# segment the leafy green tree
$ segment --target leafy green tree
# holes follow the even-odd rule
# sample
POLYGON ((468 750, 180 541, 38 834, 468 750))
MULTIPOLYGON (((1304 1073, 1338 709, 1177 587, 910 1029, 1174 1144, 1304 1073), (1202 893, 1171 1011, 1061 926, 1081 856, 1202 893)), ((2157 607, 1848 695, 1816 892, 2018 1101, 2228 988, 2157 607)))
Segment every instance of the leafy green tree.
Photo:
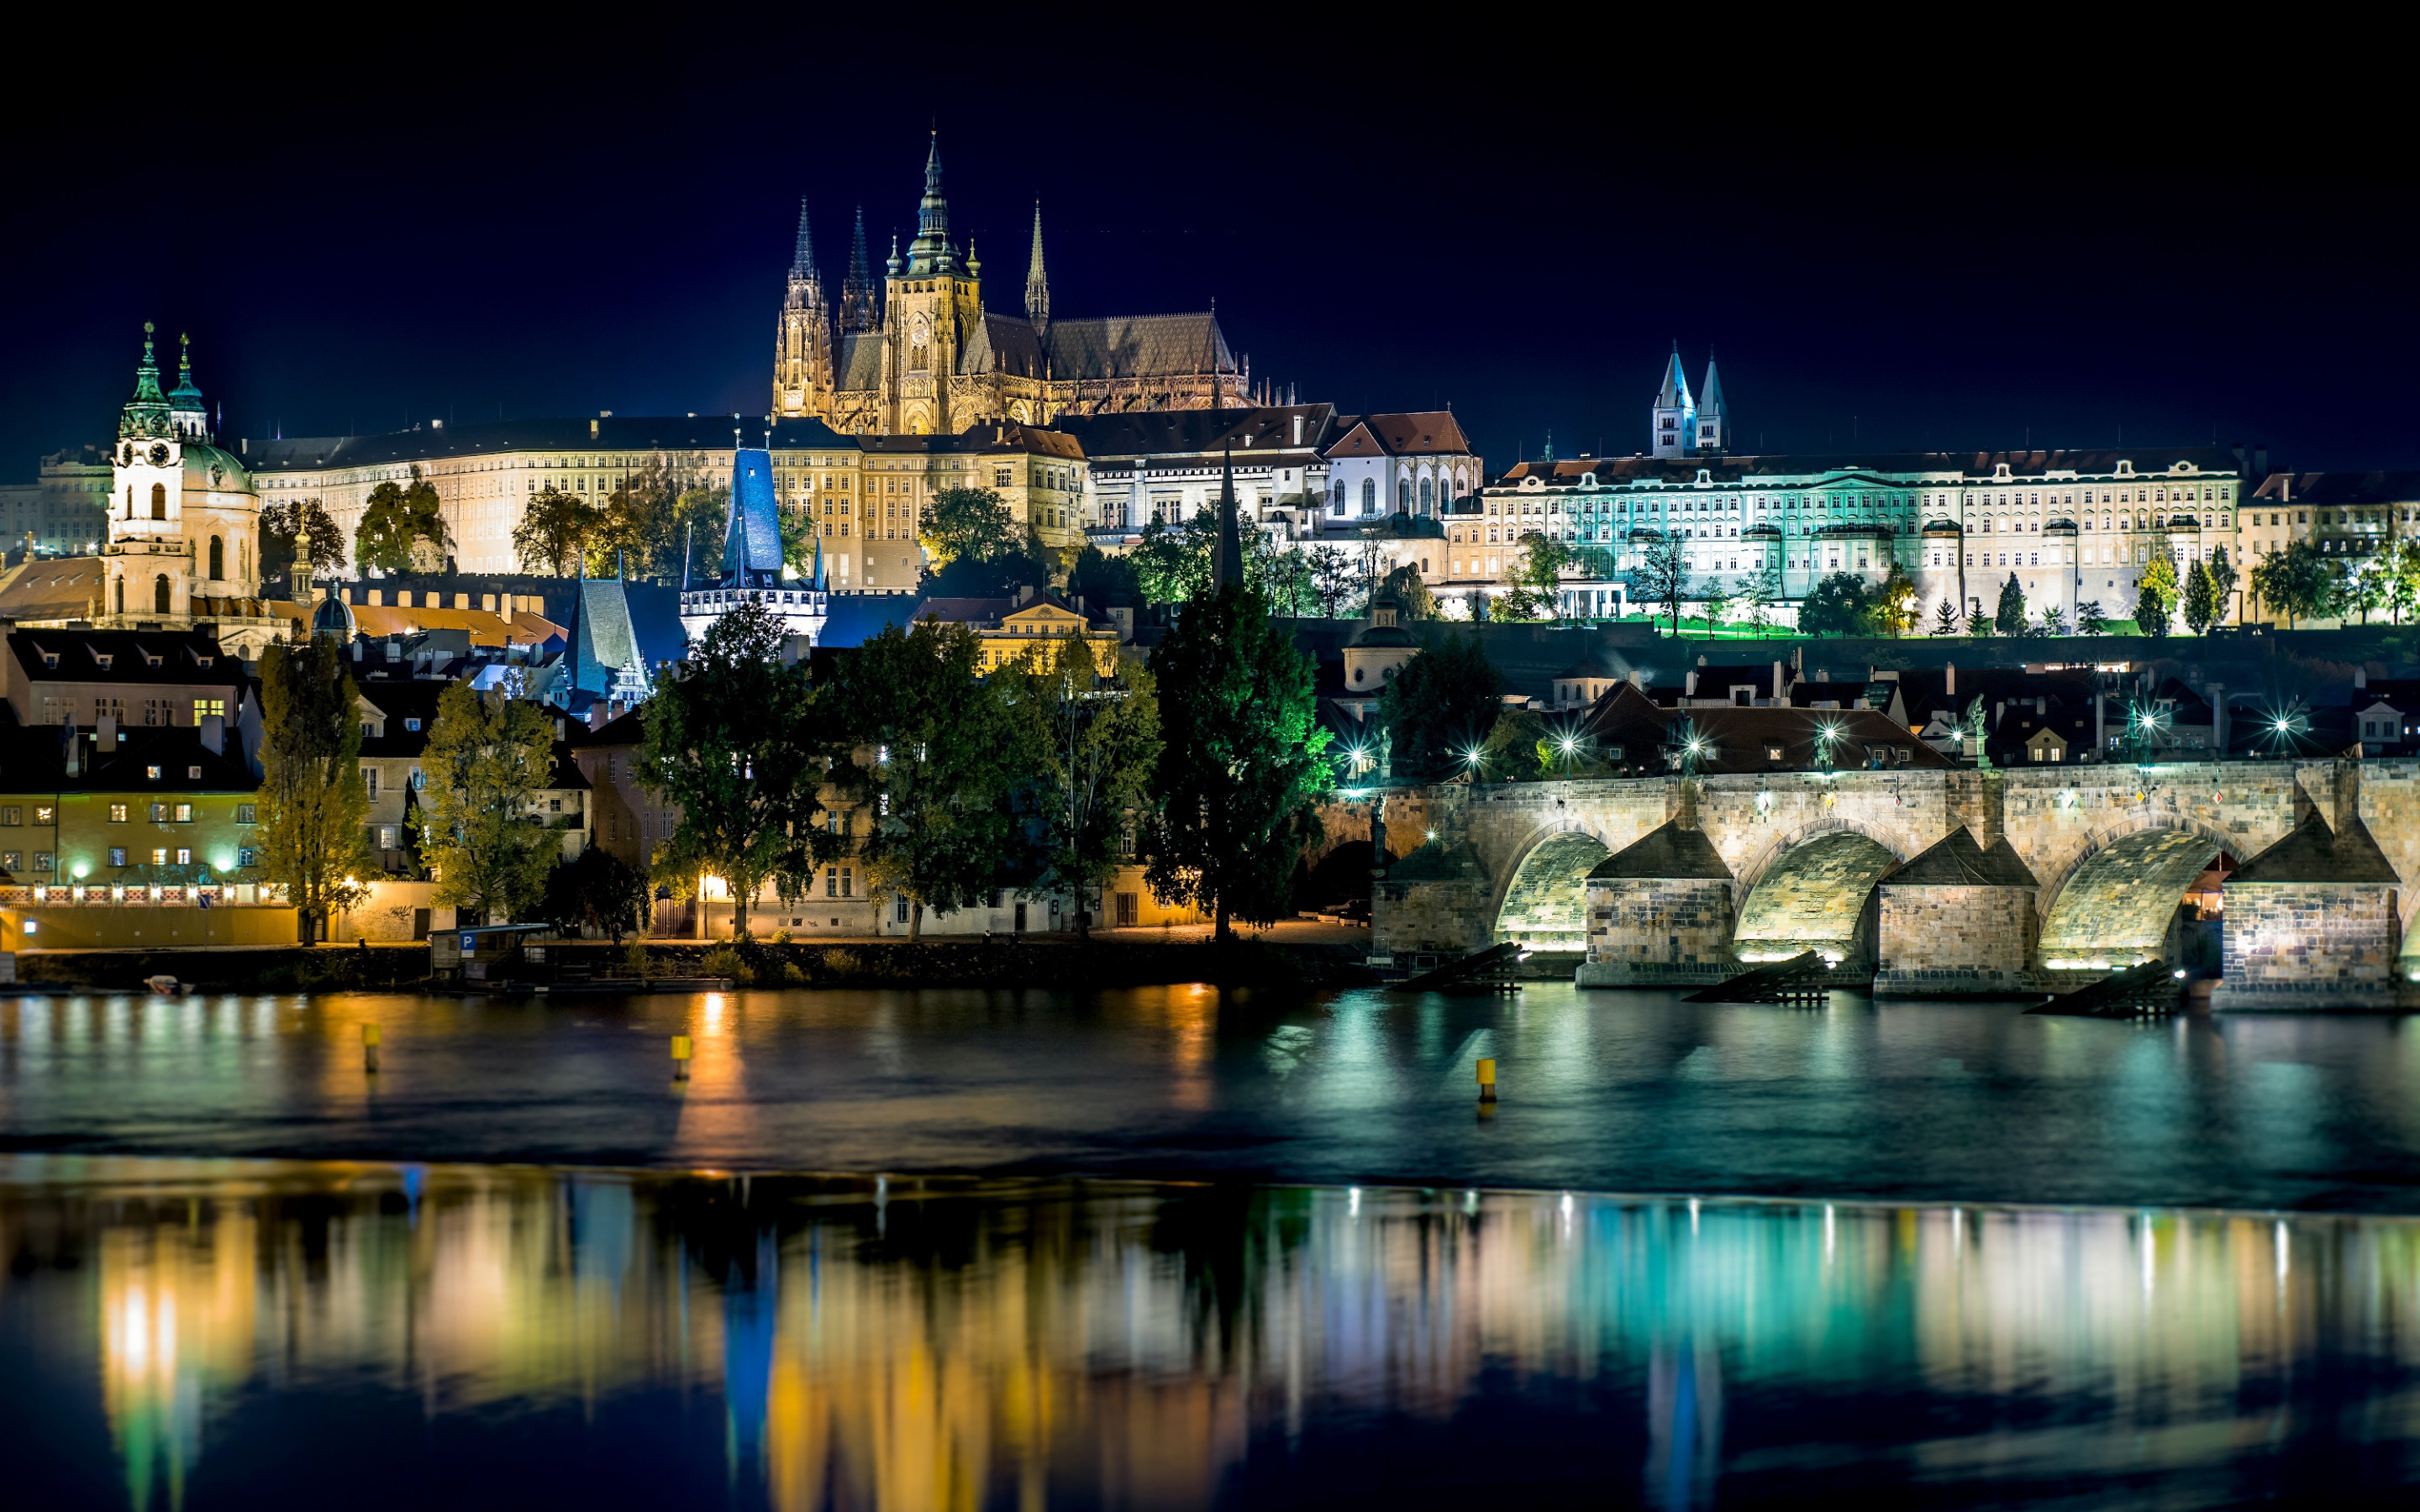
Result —
POLYGON ((423 756, 417 838, 422 858, 436 878, 435 900, 495 921, 510 921, 539 898, 561 844, 536 808, 536 795, 551 784, 553 762, 552 722, 541 708, 501 688, 482 693, 464 679, 442 692, 423 756))
POLYGON ((2135 619, 2139 628, 2152 638, 2165 638, 2180 594, 2180 586, 2171 557, 2164 550, 2156 551, 2139 579, 2135 619))
POLYGON ((604 503, 599 528, 590 539, 590 572, 597 577, 624 571, 633 578, 666 578, 676 574, 679 564, 679 533, 674 523, 679 499, 663 456, 651 454, 624 478, 604 503))
POLYGON ((1889 565, 1885 580, 1872 591, 1867 615, 1872 632, 1896 638, 1912 633, 1917 622, 1920 603, 1916 586, 1900 563, 1893 561, 1889 565))
POLYGON ((384 482, 372 488, 355 534, 354 561, 358 568, 392 574, 440 569, 453 542, 442 513, 439 493, 415 466, 410 470, 409 483, 384 482))
POLYGON ((1475 633, 1447 633, 1412 656, 1384 687, 1379 701, 1379 719, 1392 737, 1392 763, 1395 774, 1425 781, 1450 776, 1466 764, 1466 753, 1482 743, 1503 711, 1502 681, 1475 633))
POLYGON ((2398 624, 2403 616, 2420 608, 2420 540, 2406 538, 2391 548, 2389 604, 2398 624))
POLYGON ((517 557, 525 570, 566 577, 575 575, 593 539, 601 534, 606 515, 582 499, 550 486, 529 499, 512 537, 517 557))
POLYGON ((2387 564, 2373 556, 2363 561, 2340 579, 2342 583, 2341 602, 2348 608, 2358 609, 2366 625, 2368 614, 2387 602, 2390 589, 2390 579, 2387 564))
POLYGON ((368 897, 367 878, 378 864, 369 850, 365 827, 370 804, 359 760, 362 736, 356 692, 334 638, 315 638, 303 645, 265 647, 260 662, 263 733, 259 755, 264 773, 258 792, 261 873, 267 881, 284 888, 307 943, 326 938, 330 914, 348 911, 368 897))
POLYGON ((2002 636, 2022 637, 2026 631, 2026 608, 2023 589, 2016 574, 2011 572, 2000 591, 1994 617, 1994 627, 2002 636))
POLYGON ((297 501, 272 501, 260 506, 259 567, 264 581, 287 575, 298 563, 315 578, 327 579, 338 574, 347 563, 343 531, 317 497, 297 501))
POLYGON ((1067 636, 1047 671, 1038 670, 1039 657, 1022 656, 1011 675, 1025 682, 1024 688, 1003 687, 1015 708, 1040 721, 1031 742, 1039 756, 1032 780, 1048 828, 1044 847, 1050 876, 1077 894, 1079 933, 1089 928, 1089 898, 1125 863, 1125 843, 1148 804, 1149 785, 1161 751, 1156 685, 1147 663, 1105 647, 1105 667, 1083 639, 1067 636))
POLYGON ((1732 612, 1737 596, 1722 577, 1716 576, 1709 579, 1702 594, 1702 607, 1710 637, 1732 612))
POLYGON ((1184 602, 1208 585, 1217 537, 1217 522, 1212 513, 1204 510, 1175 527, 1156 518, 1144 527, 1141 540, 1129 553, 1145 600, 1154 603, 1184 602))
POLYGON ((2214 608, 2212 618, 2213 624, 2223 624, 2232 609, 2239 584, 2239 574, 2225 546, 2215 547, 2206 566, 2211 582, 2214 608))
POLYGON ((1292 872, 1305 847, 1324 834, 1317 805, 1333 782, 1325 752, 1329 735, 1317 719, 1312 664, 1271 621, 1258 595, 1233 585, 1190 598, 1175 626, 1154 653, 1152 664, 1161 693, 1162 748, 1154 785, 1157 815, 1146 879, 1158 898, 1187 903, 1214 916, 1216 939, 1233 939, 1232 918, 1271 923, 1288 904, 1292 872))
POLYGON ((2088 638, 2098 638, 2107 632, 2107 617, 2097 600, 2080 602, 2076 610, 2076 631, 2088 638))
POLYGON ((2040 623, 2040 632, 2046 637, 2063 637, 2069 632, 2064 612, 2056 604, 2044 607, 2040 623))
POLYGON ((1405 563, 1393 569, 1380 581, 1379 592, 1394 596, 1405 622, 1441 619, 1440 608, 1415 563, 1405 563))
POLYGON ((1081 595, 1092 612, 1097 613, 1110 606, 1135 607, 1144 601, 1134 565, 1126 557, 1106 555, 1098 548, 1088 544, 1079 551, 1070 570, 1066 591, 1071 599, 1081 595))
POLYGON ((1760 637, 1771 627, 1776 608, 1782 599, 1782 588, 1778 563, 1769 556, 1745 579, 1745 598, 1748 619, 1752 628, 1760 637))
POLYGON ((1026 847, 1026 825, 1013 800, 1043 760, 1035 734, 1044 725, 1037 710, 1012 708, 1012 695, 1032 696, 1017 676, 983 676, 980 641, 968 626, 927 618, 908 629, 889 625, 845 661, 827 695, 835 701, 831 779, 867 819, 858 852, 869 868, 872 886, 910 899, 910 939, 918 939, 926 909, 950 911, 978 905, 1011 873, 1026 847))
POLYGON ((697 572, 713 572, 719 563, 728 517, 729 491, 726 486, 684 490, 675 499, 664 539, 650 559, 659 563, 659 576, 677 579, 685 561, 697 572))
POLYGON ((1952 637, 1959 633, 1960 617, 1950 598, 1946 595, 1937 606, 1934 620, 1934 627, 1931 633, 1934 637, 1952 637))
POLYGON ((1799 604, 1799 630, 1810 636, 1862 634, 1867 628, 1871 603, 1864 580, 1852 572, 1839 571, 1822 579, 1799 604))
POLYGON ((2251 591, 2273 612, 2283 611, 2288 617, 2290 629, 2299 618, 2321 616, 2332 599, 2333 565, 2307 542, 2297 541, 2261 560, 2250 574, 2251 591))
POLYGON ((1658 607, 1669 617, 1672 635, 1677 639, 1680 612, 1686 591, 1687 571, 1686 557, 1679 539, 1668 532, 1650 535, 1643 543, 1637 565, 1632 570, 1629 585, 1633 598, 1658 607))
POLYGON ((1270 604, 1274 614, 1289 617, 1310 617, 1316 612, 1317 605, 1311 565, 1299 550, 1277 548, 1265 532, 1255 530, 1243 532, 1242 545, 1247 580, 1255 583, 1270 604))
POLYGON ((996 491, 985 488, 955 487, 939 490, 928 505, 920 527, 920 539, 929 558, 938 568, 962 558, 986 562, 1019 551, 1025 542, 1005 502, 996 491))
POLYGON ((560 933, 574 934, 590 928, 605 932, 613 944, 620 945, 627 931, 644 930, 652 912, 652 892, 644 873, 600 847, 592 845, 572 861, 558 863, 547 874, 537 912, 560 933))
POLYGON ((2206 633, 2217 616, 2214 588, 2206 566, 2197 561, 2190 565, 2183 587, 2181 609, 2186 625, 2196 636, 2206 633))
POLYGON ((1314 546, 1306 552, 1312 571, 1312 593, 1322 617, 1332 619, 1346 617, 1360 588, 1360 572, 1351 554, 1335 546, 1314 546))
POLYGON ((1507 570, 1506 579, 1510 586, 1501 600, 1503 616, 1510 619, 1532 619, 1542 611, 1551 618, 1559 618, 1560 574, 1572 560, 1568 547, 1533 530, 1520 536, 1520 548, 1507 570))
POLYGON ((733 894, 734 936, 746 936, 749 903, 768 880, 785 900, 802 895, 822 856, 837 852, 838 839, 814 822, 824 809, 817 796, 830 749, 814 738, 826 728, 805 662, 783 663, 783 624, 761 604, 749 601, 716 620, 686 661, 661 681, 644 708, 644 737, 635 764, 640 785, 682 814, 674 833, 658 845, 654 874, 688 897, 701 875, 720 876, 733 894))

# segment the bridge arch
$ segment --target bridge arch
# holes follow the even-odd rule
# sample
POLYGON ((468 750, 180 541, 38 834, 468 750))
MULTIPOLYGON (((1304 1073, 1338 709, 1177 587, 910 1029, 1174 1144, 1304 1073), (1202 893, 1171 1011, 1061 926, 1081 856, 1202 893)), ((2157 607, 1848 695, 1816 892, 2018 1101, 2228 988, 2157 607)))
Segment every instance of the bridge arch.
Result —
POLYGON ((1524 844, 1520 859, 1495 903, 1492 938, 1497 942, 1513 942, 1533 949, 1585 951, 1587 945, 1585 878, 1613 852, 1606 841, 1583 825, 1576 825, 1537 832, 1524 844))
POLYGON ((1905 859, 1887 839, 1863 825, 1845 820, 1827 820, 1807 825, 1771 845, 1741 872, 1741 900, 1733 937, 1733 950, 1743 963, 1787 959, 1812 949, 1830 960, 1862 964, 1873 959, 1878 927, 1878 882, 1905 859))
POLYGON ((2179 911, 2196 878, 2222 860, 2237 865, 2248 857, 2242 838, 2180 815, 2122 822, 2095 832, 2076 857, 2044 886, 2040 898, 2042 922, 2037 951, 2041 965, 2050 969, 2121 966, 2154 959, 2175 959, 2193 950, 2178 933, 2179 911))

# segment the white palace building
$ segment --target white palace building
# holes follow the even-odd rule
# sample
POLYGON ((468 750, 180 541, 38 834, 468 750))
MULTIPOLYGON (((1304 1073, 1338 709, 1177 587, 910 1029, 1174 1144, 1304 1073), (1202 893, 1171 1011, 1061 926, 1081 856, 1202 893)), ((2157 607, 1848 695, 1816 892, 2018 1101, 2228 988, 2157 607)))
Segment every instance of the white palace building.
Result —
POLYGON ((1579 565, 1564 574, 1562 612, 1585 616, 1619 614, 1646 546, 1671 532, 1683 540, 1693 598, 1719 585, 1736 594, 1765 570, 1776 569, 1781 601, 1797 601, 1832 572, 1852 572, 1879 584, 1896 561, 1916 583, 1926 624, 1945 598, 1963 616, 1992 614, 2006 579, 2016 575, 2032 613, 2055 605, 2072 625, 2076 605, 2091 600, 2111 619, 2132 617, 2139 576, 2157 552, 2169 555, 2180 577, 2219 545, 2248 572, 2236 547, 2237 510, 2247 486, 2244 459, 2222 447, 2141 447, 2074 451, 1735 455, 1721 445, 1731 425, 1711 362, 1700 403, 1691 396, 1675 353, 1651 414, 1651 451, 1638 456, 1524 461, 1447 518, 1449 574, 1438 590, 1500 584, 1531 531, 1579 548, 1579 565))

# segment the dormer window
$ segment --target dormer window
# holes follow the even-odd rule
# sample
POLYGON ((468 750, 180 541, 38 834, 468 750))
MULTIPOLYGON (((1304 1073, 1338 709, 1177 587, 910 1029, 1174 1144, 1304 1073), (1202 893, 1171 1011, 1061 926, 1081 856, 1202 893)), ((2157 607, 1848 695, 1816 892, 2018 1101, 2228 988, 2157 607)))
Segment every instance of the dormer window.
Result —
POLYGON ((161 780, 163 774, 163 766, 156 764, 147 765, 147 779, 153 781, 161 780))
POLYGON ((200 765, 193 765, 188 767, 188 777, 190 780, 198 780, 202 778, 203 770, 200 765))

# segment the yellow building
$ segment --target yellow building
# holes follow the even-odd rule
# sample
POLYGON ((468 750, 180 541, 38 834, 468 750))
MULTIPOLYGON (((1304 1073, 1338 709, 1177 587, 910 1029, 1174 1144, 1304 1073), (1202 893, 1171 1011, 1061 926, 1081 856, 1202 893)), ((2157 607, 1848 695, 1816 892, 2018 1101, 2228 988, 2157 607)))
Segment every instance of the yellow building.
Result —
POLYGON ((1043 596, 989 621, 970 623, 981 643, 981 664, 985 671, 1007 665, 1024 654, 1032 653, 1043 671, 1054 669, 1069 637, 1080 636, 1091 644, 1095 669, 1114 667, 1119 640, 1115 628, 1106 619, 1090 617, 1056 596, 1043 596))

